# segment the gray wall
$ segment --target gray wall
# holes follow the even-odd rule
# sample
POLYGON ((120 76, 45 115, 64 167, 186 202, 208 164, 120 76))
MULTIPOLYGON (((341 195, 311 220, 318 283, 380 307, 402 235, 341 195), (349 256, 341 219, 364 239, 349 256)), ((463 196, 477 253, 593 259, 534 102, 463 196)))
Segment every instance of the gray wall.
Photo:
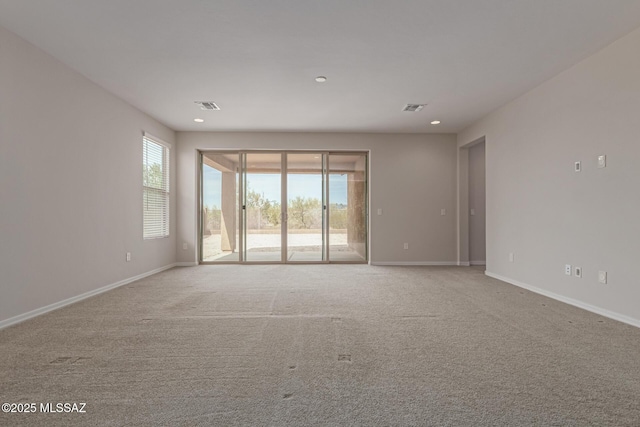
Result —
MULTIPOLYGON (((0 248, 0 321, 178 262, 196 262, 197 149, 287 149, 366 150, 371 152, 371 260, 375 263, 448 263, 469 261, 469 150, 457 150, 455 135, 267 133, 179 133, 177 145, 173 131, 92 83, 63 64, 0 27, 0 234, 2 241, 0 248), (141 135, 145 130, 174 144, 172 152, 172 222, 170 239, 142 240, 141 135), (125 263, 126 251, 132 252, 133 260, 125 263), (375 215, 379 207, 385 215, 375 215)), ((640 324, 640 283, 634 268, 640 249, 640 196, 638 117, 640 110, 640 29, 632 33, 467 128, 457 136, 458 148, 486 137, 487 273, 568 301, 640 324), (583 267, 583 279, 563 275, 565 263, 583 267), (604 285, 597 282, 597 270, 607 270, 609 283, 604 285), (606 153, 608 168, 596 169, 596 157, 606 153), (573 173, 574 161, 582 161, 583 172, 573 173), (509 253, 515 253, 514 262, 509 262, 509 253)))
POLYGON ((571 302, 607 313, 628 322, 640 325, 640 279, 636 270, 640 248, 640 166, 640 54, 640 30, 636 30, 573 67, 489 115, 457 135, 461 147, 484 136, 486 140, 487 230, 487 272, 533 288, 571 302), (564 264, 583 267, 583 279, 564 275, 564 264), (596 167, 598 155, 607 155, 608 166, 602 170, 596 167), (608 284, 598 283, 598 270, 609 272, 608 284), (583 171, 577 174, 573 168, 576 161, 582 161, 583 171), (514 262, 508 262, 511 251, 515 255, 514 262))
POLYGON ((178 132, 178 262, 196 262, 197 226, 196 202, 197 198, 197 149, 277 149, 326 150, 370 150, 370 181, 369 185, 371 206, 370 221, 370 260, 375 263, 456 263, 455 233, 456 227, 455 211, 456 161, 456 135, 294 133, 228 133, 178 132), (442 217, 439 211, 444 207, 448 214, 442 217), (377 216, 377 208, 383 209, 383 216, 377 216), (409 250, 402 249, 405 242, 409 244, 409 250), (187 244, 187 250, 182 249, 183 242, 187 244))
POLYGON ((472 265, 481 265, 486 262, 485 211, 485 143, 482 142, 473 146, 469 150, 469 210, 473 209, 475 214, 469 216, 469 258, 472 265))
MULTIPOLYGON (((142 130, 147 131, 169 142, 174 142, 174 132, 104 90, 50 56, 5 29, 0 28, 0 250, 0 321, 70 298, 173 263, 175 259, 175 221, 172 227, 171 238, 149 241, 142 240, 142 130), (125 262, 126 251, 132 252, 132 262, 125 262)), ((175 188, 175 172, 171 187, 175 188)))

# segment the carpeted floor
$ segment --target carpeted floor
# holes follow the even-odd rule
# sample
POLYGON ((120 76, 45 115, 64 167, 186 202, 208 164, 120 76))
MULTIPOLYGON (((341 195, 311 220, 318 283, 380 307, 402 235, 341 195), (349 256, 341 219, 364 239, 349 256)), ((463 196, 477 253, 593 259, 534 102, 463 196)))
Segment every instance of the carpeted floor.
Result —
POLYGON ((37 414, 0 413, 0 426, 147 425, 188 426, 514 426, 525 425, 548 426, 640 426, 640 330, 485 277, 481 269, 458 267, 376 267, 363 265, 249 266, 220 265, 173 269, 0 331, 0 401, 37 404, 37 414), (86 403, 86 413, 40 413, 40 403, 86 403))

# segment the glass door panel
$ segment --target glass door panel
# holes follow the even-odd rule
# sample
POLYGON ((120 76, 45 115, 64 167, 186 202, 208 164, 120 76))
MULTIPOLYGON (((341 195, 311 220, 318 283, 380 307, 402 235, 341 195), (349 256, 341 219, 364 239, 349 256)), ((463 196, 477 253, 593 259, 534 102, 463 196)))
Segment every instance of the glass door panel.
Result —
POLYGON ((201 262, 239 262, 239 232, 240 228, 239 215, 239 158, 239 153, 202 153, 201 184, 202 197, 201 208, 201 262))
POLYGON ((286 189, 287 197, 286 215, 287 243, 287 262, 321 262, 326 260, 325 249, 325 206, 324 157, 322 153, 288 153, 287 158, 287 185, 286 189))
POLYGON ((228 262, 366 262, 368 258, 367 153, 287 152, 221 152, 202 152, 200 184, 200 262, 228 262))
POLYGON ((367 155, 363 153, 349 154, 329 154, 329 177, 328 181, 329 203, 329 261, 362 262, 367 261, 367 232, 368 228, 367 221, 368 216, 367 207, 367 155))
POLYGON ((244 261, 253 262, 282 262, 282 256, 282 165, 282 153, 246 153, 244 161, 245 171, 243 179, 243 190, 244 194, 243 209, 244 261))

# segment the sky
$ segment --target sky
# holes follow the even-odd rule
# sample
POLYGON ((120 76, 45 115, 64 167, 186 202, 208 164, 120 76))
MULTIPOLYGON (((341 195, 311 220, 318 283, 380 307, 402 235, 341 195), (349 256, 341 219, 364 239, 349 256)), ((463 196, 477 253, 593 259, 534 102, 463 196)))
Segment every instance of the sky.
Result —
MULTIPOLYGON (((294 199, 298 196, 303 197, 321 199, 321 174, 298 174, 288 176, 288 199, 294 199)), ((247 178, 249 188, 263 195, 266 199, 280 202, 280 174, 249 174, 247 178)), ((215 169, 204 165, 204 192, 203 197, 205 206, 215 206, 220 207, 221 173, 215 169)), ((329 181, 330 197, 330 203, 347 204, 347 175, 337 175, 330 175, 329 181)))

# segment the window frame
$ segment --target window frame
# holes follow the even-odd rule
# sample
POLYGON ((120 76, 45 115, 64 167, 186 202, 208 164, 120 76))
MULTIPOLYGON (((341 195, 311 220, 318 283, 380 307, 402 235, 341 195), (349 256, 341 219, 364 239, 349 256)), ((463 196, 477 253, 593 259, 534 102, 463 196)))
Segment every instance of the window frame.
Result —
POLYGON ((143 132, 143 141, 142 148, 143 159, 142 163, 143 167, 142 182, 143 192, 142 196, 143 212, 143 240, 148 240, 166 238, 170 237, 170 193, 170 173, 171 145, 161 139, 151 135, 147 132, 143 132), (161 168, 161 183, 159 186, 149 185, 146 173, 151 164, 149 161, 149 151, 150 147, 156 151, 159 147, 162 151, 161 168), (154 200, 156 204, 153 208, 158 209, 157 217, 147 218, 147 212, 149 209, 149 195, 154 194, 154 200), (153 143, 156 147, 149 145, 153 143))

